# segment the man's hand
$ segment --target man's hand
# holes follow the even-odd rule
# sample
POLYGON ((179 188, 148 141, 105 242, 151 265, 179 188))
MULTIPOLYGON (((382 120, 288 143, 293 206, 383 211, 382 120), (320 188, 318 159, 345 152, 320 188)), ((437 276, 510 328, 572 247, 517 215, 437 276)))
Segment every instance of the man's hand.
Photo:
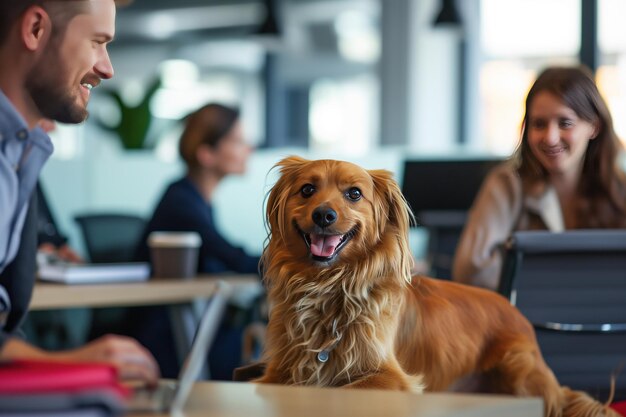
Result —
POLYGON ((127 380, 140 380, 150 385, 155 385, 160 375, 159 369, 155 360, 148 350, 132 338, 114 335, 106 335, 79 348, 67 351, 53 352, 47 352, 33 346, 19 339, 11 339, 6 342, 0 354, 0 359, 24 359, 55 360, 67 362, 98 362, 111 364, 117 368, 120 379, 127 380))
POLYGON ((84 261, 69 245, 65 244, 59 247, 56 247, 50 243, 42 243, 38 248, 38 252, 44 253, 44 254, 55 257, 59 260, 66 262, 75 263, 83 263, 84 261))
POLYGON ((155 385, 160 375, 158 366, 154 358, 149 351, 134 339, 128 337, 113 335, 106 335, 95 340, 89 343, 84 346, 71 351, 61 352, 57 354, 65 360, 83 362, 89 361, 100 362, 104 362, 112 364, 117 368, 120 378, 126 380, 140 380, 144 381, 150 385, 155 385))

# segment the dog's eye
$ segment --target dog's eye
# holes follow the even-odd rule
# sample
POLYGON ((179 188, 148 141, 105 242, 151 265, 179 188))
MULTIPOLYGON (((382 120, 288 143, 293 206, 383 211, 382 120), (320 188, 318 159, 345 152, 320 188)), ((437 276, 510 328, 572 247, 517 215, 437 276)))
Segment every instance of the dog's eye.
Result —
POLYGON ((305 184, 301 189, 301 193, 303 197, 307 198, 311 196, 315 191, 315 187, 311 184, 305 184))
POLYGON ((358 201, 362 196, 360 189, 353 187, 354 188, 350 188, 346 193, 346 195, 350 200, 354 201, 358 201))

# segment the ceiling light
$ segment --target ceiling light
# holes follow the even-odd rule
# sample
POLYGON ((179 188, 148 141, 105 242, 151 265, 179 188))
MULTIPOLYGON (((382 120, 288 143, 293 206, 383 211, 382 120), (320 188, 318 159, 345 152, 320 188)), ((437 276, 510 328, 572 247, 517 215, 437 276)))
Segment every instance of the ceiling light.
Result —
POLYGON ((458 11, 456 5, 455 0, 441 0, 441 7, 433 23, 434 27, 448 26, 453 27, 462 26, 462 22, 458 11))

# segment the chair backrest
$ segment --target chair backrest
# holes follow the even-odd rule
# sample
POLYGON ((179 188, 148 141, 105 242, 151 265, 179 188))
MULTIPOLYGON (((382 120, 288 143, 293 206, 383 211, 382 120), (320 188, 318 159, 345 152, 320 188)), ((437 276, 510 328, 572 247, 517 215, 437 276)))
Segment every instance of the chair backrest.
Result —
POLYGON ((146 219, 136 215, 116 213, 95 213, 75 216, 75 221, 79 224, 91 263, 129 262, 133 260, 134 253, 146 225, 146 219))
MULTIPOLYGON (((499 291, 509 298, 534 326, 543 355, 561 383, 606 399, 609 391, 611 375, 619 372, 626 363, 626 231, 616 230, 580 230, 560 233, 540 231, 515 232, 506 246, 499 291)), ((626 398, 626 372, 617 376, 616 387, 618 397, 626 398)))
POLYGON ((467 211, 423 211, 418 213, 416 219, 418 224, 427 228, 428 233, 427 260, 430 266, 429 275, 437 278, 450 280, 452 277, 452 269, 454 256, 465 224, 467 219, 467 211))

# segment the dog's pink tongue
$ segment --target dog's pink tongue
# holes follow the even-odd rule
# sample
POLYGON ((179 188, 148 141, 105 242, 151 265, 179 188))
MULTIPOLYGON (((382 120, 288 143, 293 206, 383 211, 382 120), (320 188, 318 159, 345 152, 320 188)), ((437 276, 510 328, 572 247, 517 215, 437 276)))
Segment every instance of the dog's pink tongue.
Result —
POLYGON ((339 244, 341 240, 342 235, 323 235, 311 234, 311 243, 310 248, 311 252, 314 256, 325 257, 330 257, 334 253, 336 248, 339 244))

